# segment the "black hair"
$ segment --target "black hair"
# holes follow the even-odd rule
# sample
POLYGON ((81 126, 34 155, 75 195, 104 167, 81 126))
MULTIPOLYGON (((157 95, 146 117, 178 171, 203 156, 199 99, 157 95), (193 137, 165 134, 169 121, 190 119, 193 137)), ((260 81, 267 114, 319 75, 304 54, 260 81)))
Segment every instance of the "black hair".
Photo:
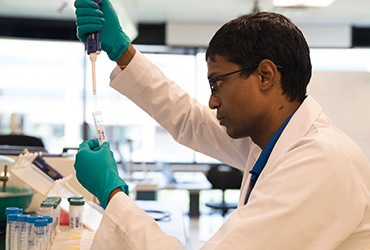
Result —
MULTIPOLYGON (((277 65, 282 67, 281 74, 281 82, 283 93, 287 95, 291 101, 296 101, 303 102, 306 96, 306 89, 311 77, 312 71, 309 48, 303 34, 291 20, 280 14, 271 12, 258 12, 239 17, 223 25, 214 35, 209 44, 206 54, 206 60, 210 59, 214 61, 216 55, 222 56, 231 62, 240 65, 241 68, 249 68, 258 65, 264 59, 269 59, 277 65)), ((247 75, 253 73, 253 71, 246 74, 247 75)))

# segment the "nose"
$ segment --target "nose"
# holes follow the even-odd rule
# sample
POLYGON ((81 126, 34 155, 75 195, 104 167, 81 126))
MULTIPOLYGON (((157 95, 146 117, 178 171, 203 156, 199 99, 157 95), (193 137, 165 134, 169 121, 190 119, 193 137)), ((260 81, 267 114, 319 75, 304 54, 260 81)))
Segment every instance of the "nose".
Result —
POLYGON ((218 98, 213 95, 211 95, 209 101, 209 108, 212 109, 216 109, 220 106, 220 102, 218 98))

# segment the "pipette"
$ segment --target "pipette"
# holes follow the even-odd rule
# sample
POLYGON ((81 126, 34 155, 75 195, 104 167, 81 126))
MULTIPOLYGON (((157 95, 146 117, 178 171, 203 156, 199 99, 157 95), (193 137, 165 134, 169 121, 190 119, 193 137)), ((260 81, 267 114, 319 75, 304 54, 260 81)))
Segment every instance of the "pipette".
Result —
MULTIPOLYGON (((96 63, 97 55, 100 54, 101 50, 100 31, 90 33, 87 38, 87 43, 86 41, 87 48, 87 52, 89 55, 92 65, 92 73, 93 93, 93 97, 95 106, 95 110, 93 114, 95 125, 96 130, 99 142, 99 146, 101 146, 104 141, 105 143, 106 139, 103 123, 102 120, 101 112, 97 110, 97 103, 96 80, 96 63)), ((102 3, 102 0, 91 0, 99 4, 99 10, 102 3)))
MULTIPOLYGON (((97 55, 100 54, 101 50, 100 31, 96 31, 98 32, 89 33, 86 44, 87 48, 87 52, 90 58, 92 65, 92 74, 93 92, 93 96, 95 104, 95 108, 96 106, 97 101, 96 92, 96 69, 95 62, 96 64, 97 55)), ((99 4, 99 10, 102 3, 102 0, 91 0, 99 4)))

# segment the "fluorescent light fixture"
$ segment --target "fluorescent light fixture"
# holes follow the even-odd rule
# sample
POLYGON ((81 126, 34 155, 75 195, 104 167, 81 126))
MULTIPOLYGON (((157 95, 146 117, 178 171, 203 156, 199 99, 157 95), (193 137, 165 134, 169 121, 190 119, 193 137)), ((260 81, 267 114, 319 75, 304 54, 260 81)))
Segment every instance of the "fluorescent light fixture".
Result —
POLYGON ((326 7, 333 3, 335 1, 333 0, 273 0, 273 5, 277 6, 286 7, 326 7))

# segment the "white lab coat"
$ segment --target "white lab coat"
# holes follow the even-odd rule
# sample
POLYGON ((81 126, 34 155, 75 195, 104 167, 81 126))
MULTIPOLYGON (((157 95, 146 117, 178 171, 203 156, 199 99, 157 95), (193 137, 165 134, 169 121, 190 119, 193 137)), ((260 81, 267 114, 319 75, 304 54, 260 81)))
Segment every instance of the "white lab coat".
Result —
MULTIPOLYGON (((228 137, 224 128, 220 126, 213 111, 192 99, 172 81, 167 78, 138 51, 129 65, 122 73, 118 67, 111 73, 112 87, 129 98, 159 122, 177 141, 194 149, 235 167, 245 170, 238 209, 232 212, 225 223, 203 247, 203 249, 248 249, 257 250, 268 249, 287 250, 308 249, 313 250, 326 249, 348 250, 370 248, 370 167, 366 157, 354 142, 332 124, 312 97, 308 96, 293 116, 277 142, 263 171, 252 192, 247 205, 243 204, 250 177, 248 172, 261 152, 260 148, 248 138, 235 140, 228 137)), ((109 203, 95 237, 93 249, 179 249, 184 248, 178 240, 163 233, 152 218, 148 216, 129 198, 124 193, 118 193, 109 203)))

